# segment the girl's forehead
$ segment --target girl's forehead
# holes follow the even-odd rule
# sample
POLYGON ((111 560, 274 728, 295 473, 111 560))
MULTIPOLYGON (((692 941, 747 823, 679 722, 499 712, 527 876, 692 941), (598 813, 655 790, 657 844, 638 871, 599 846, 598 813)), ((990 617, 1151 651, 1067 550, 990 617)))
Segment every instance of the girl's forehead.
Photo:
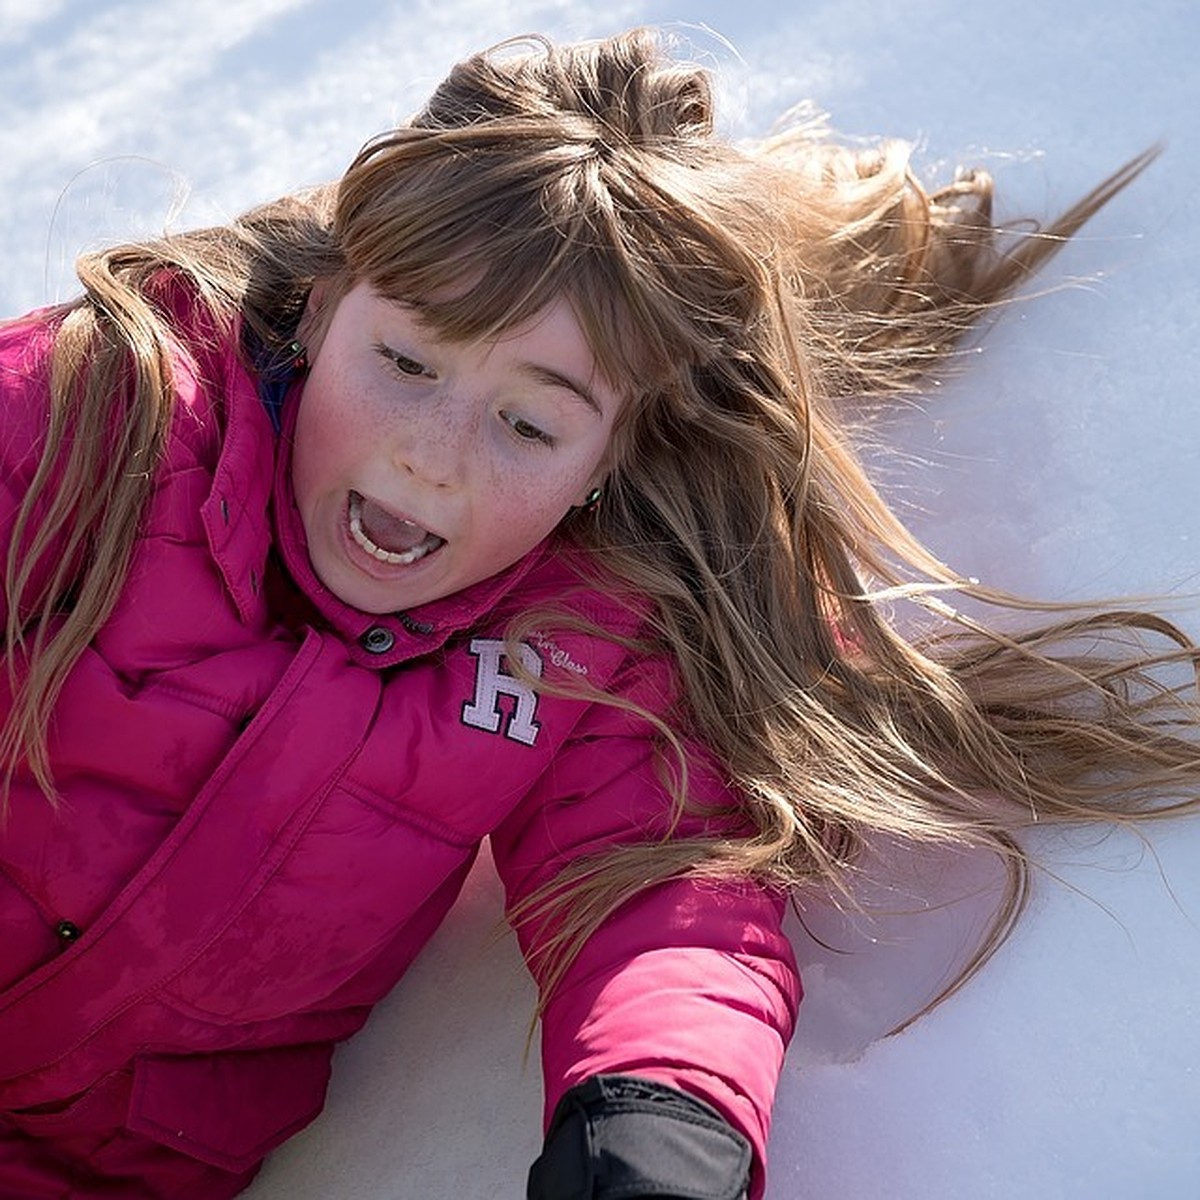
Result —
POLYGON ((566 318, 577 328, 593 360, 595 371, 611 389, 627 398, 646 385, 645 346, 616 296, 607 297, 607 303, 597 304, 590 288, 587 295, 564 284, 532 290, 518 272, 511 280, 510 299, 506 300, 503 269, 489 270, 481 268, 454 281, 419 291, 394 287, 380 294, 410 312, 418 323, 433 336, 445 341, 470 342, 483 340, 506 341, 547 323, 558 325, 566 318))

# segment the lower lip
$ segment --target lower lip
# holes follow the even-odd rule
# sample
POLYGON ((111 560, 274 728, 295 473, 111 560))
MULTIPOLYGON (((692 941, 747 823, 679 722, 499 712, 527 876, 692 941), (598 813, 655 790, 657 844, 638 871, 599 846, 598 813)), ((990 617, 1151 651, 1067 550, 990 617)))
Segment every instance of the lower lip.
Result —
POLYGON ((445 542, 410 564, 383 562, 362 548, 354 538, 350 531, 349 497, 342 507, 339 531, 343 552, 357 570, 377 580, 388 581, 410 576, 440 556, 445 547, 445 542))

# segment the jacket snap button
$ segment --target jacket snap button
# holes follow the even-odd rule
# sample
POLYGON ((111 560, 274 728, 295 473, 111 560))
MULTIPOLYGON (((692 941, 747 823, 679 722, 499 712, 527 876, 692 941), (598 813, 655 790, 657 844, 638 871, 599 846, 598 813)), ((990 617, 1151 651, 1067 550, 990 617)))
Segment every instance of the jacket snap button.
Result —
POLYGON ((360 637, 360 644, 369 654, 384 654, 391 650, 395 642, 395 636, 391 631, 382 626, 373 626, 360 637))
POLYGON ((74 942, 80 937, 82 932, 79 927, 69 920, 63 920, 58 922, 55 928, 56 935, 64 942, 74 942))

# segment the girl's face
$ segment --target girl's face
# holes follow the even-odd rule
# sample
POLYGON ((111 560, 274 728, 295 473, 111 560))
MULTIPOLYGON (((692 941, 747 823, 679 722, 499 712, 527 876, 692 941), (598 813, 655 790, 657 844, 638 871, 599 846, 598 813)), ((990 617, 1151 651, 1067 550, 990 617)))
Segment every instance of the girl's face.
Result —
POLYGON ((293 485, 315 574, 342 601, 367 613, 403 611, 456 592, 513 564, 541 541, 602 479, 620 397, 602 378, 569 303, 555 300, 536 318, 497 339, 468 344, 440 340, 418 321, 415 311, 359 283, 339 300, 317 345, 310 348, 312 366, 299 403, 292 466, 293 485))

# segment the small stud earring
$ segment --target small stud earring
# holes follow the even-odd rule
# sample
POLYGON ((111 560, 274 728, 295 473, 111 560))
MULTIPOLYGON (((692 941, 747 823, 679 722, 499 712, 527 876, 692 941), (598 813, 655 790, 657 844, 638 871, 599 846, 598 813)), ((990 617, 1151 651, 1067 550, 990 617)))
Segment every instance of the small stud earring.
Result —
POLYGON ((599 506, 601 498, 603 493, 601 488, 597 486, 590 490, 581 506, 582 511, 590 513, 595 511, 599 506))

